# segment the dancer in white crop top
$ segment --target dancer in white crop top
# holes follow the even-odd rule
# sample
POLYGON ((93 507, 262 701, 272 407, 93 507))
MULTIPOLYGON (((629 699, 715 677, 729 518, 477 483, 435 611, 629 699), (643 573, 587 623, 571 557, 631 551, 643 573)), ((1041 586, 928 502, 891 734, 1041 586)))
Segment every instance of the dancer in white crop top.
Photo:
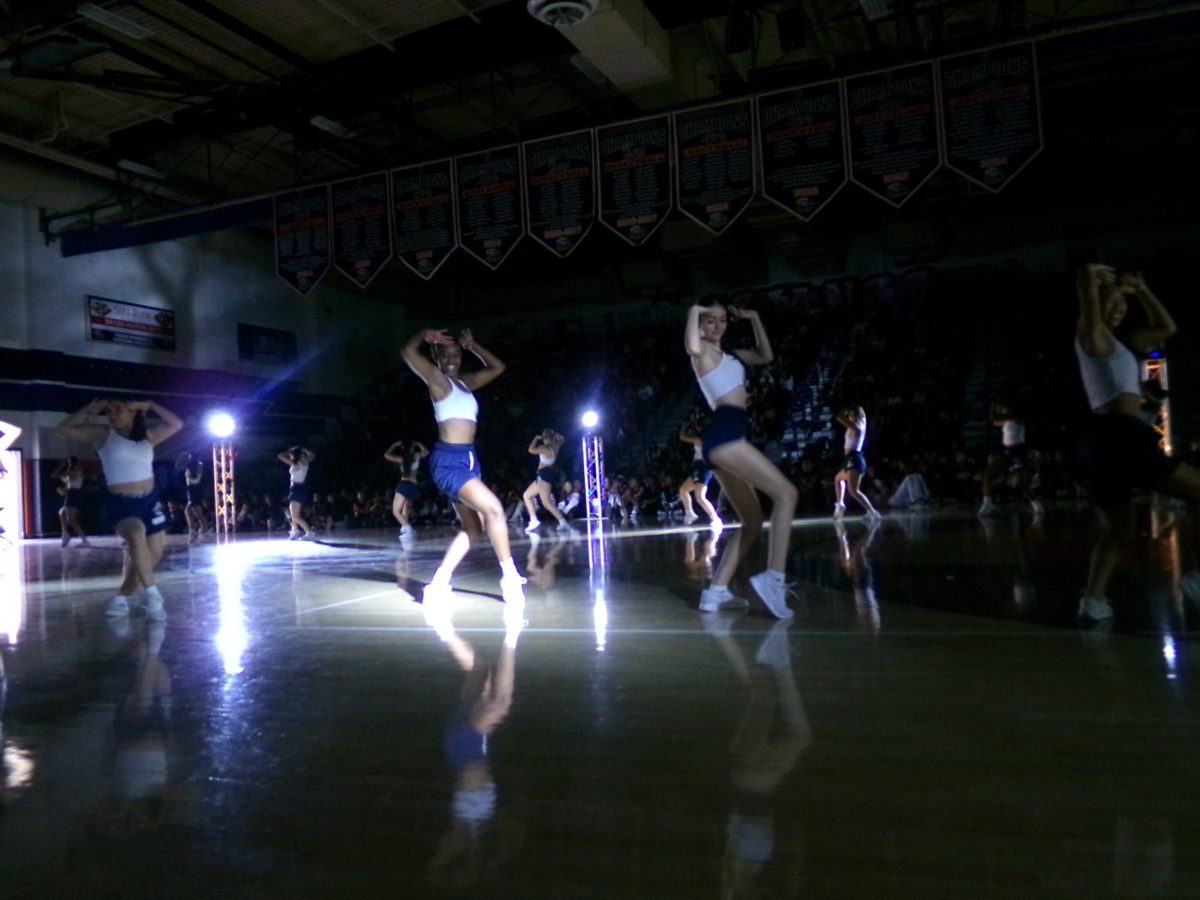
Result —
POLYGON ((542 507, 553 515, 561 529, 569 529, 566 519, 558 509, 554 496, 554 488, 559 487, 563 480, 562 472, 556 465, 558 455, 565 441, 565 437, 553 429, 547 428, 532 439, 528 447, 528 454, 539 456, 538 468, 534 479, 523 493, 522 499, 529 517, 526 531, 532 533, 541 525, 534 502, 535 498, 540 501, 542 507))
POLYGON ((500 586, 506 605, 506 621, 523 621, 524 599, 523 582, 512 557, 503 505, 484 481, 474 447, 478 407, 472 395, 504 372, 505 364, 475 340, 470 330, 463 330, 456 341, 445 329, 424 329, 411 336, 401 351, 406 364, 427 386, 437 419, 439 440, 430 457, 430 471, 436 486, 449 497, 463 528, 452 541, 423 596, 427 616, 436 615, 439 607, 444 609, 451 596, 450 578, 472 545, 481 538, 485 528, 499 560, 502 574, 500 586), (464 349, 472 353, 483 367, 469 372, 460 371, 464 349), (468 395, 470 404, 456 398, 447 408, 446 400, 459 393, 468 395), (421 352, 422 345, 429 345, 430 357, 421 352))
POLYGON ((289 467, 288 513, 291 524, 288 540, 312 540, 316 537, 311 526, 304 516, 304 506, 312 504, 312 484, 308 479, 311 462, 316 458, 316 454, 308 448, 298 445, 276 455, 278 460, 289 467))
MULTIPOLYGON (((1074 343, 1083 381, 1093 414, 1078 448, 1079 475, 1102 523, 1102 533, 1091 555, 1087 581, 1078 610, 1079 617, 1098 621, 1114 615, 1106 593, 1109 578, 1134 528, 1133 494, 1135 489, 1158 492, 1186 500, 1194 510, 1200 502, 1200 472, 1163 452, 1158 433, 1140 417, 1146 400, 1132 351, 1148 352, 1161 346, 1177 330, 1173 318, 1146 284, 1140 272, 1118 274, 1111 266, 1090 263, 1079 270, 1077 287, 1080 309, 1074 343), (1113 334, 1127 315, 1129 296, 1138 300, 1146 323, 1131 331, 1127 347, 1113 334)), ((1193 572, 1180 581, 1187 594, 1187 585, 1200 582, 1200 576, 1193 572)))
POLYGON ((868 520, 879 520, 881 516, 860 488, 861 479, 868 469, 863 452, 867 431, 867 416, 862 406, 848 406, 837 415, 837 421, 846 429, 844 437, 844 458, 842 467, 835 476, 835 500, 833 519, 841 519, 844 513, 847 494, 862 506, 868 520))
POLYGON ((178 416, 156 402, 96 399, 61 421, 54 431, 63 439, 91 445, 101 458, 107 482, 108 514, 116 533, 124 542, 123 579, 117 594, 107 603, 106 614, 113 617, 128 616, 130 600, 140 593, 149 618, 162 621, 166 617, 161 594, 155 583, 154 570, 163 555, 166 517, 156 493, 152 464, 154 447, 176 434, 184 425, 178 416), (85 424, 88 417, 107 415, 108 425, 85 424), (146 422, 146 413, 154 413, 160 420, 151 426, 146 422))
POLYGON ((80 520, 80 509, 83 493, 84 472, 77 456, 71 456, 54 471, 52 477, 61 481, 63 485, 58 489, 65 499, 59 511, 59 517, 61 528, 61 547, 67 547, 74 536, 80 537, 80 546, 91 547, 80 520))
POLYGON ((415 533, 409 516, 421 493, 418 478, 421 461, 430 455, 428 449, 419 441, 406 442, 398 439, 383 454, 385 459, 398 465, 401 470, 401 476, 394 493, 392 508, 393 516, 400 525, 399 540, 408 549, 415 537, 415 533))
POLYGON ((713 303, 690 307, 685 330, 685 348, 700 386, 714 412, 701 438, 702 456, 713 468, 722 489, 740 519, 741 529, 730 539, 715 570, 711 585, 702 592, 699 610, 706 612, 743 608, 748 602, 731 594, 729 584, 740 564, 747 556, 763 530, 763 513, 755 490, 768 494, 772 502, 771 527, 767 569, 749 578, 752 587, 773 614, 782 619, 793 615, 787 604, 784 576, 791 537, 792 518, 798 497, 797 489, 762 452, 747 440, 747 391, 744 381, 744 365, 766 365, 775 358, 758 312, 713 303), (727 355, 720 346, 730 319, 747 321, 753 331, 754 349, 736 349, 727 355))

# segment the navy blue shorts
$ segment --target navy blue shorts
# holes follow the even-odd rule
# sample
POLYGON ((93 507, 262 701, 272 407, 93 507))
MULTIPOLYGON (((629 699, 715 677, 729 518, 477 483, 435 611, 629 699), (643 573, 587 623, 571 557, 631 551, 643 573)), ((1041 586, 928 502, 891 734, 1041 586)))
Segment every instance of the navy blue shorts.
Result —
POLYGON ((312 502, 312 492, 310 486, 306 483, 298 483, 290 486, 287 498, 289 502, 297 502, 302 504, 308 504, 312 502))
POLYGON ((150 535, 165 530, 168 524, 166 515, 157 493, 154 491, 144 496, 128 496, 109 492, 106 496, 105 517, 109 528, 115 531, 118 523, 123 520, 131 518, 139 519, 145 526, 146 535, 150 535))
POLYGON ((420 498, 421 490, 418 483, 410 480, 401 480, 396 487, 396 493, 410 502, 415 502, 420 498))
POLYGON ((1167 456, 1159 445, 1160 435, 1149 425, 1134 417, 1118 414, 1092 416, 1076 449, 1076 459, 1078 474, 1092 504, 1103 509, 1122 505, 1131 499, 1135 490, 1153 491, 1174 474, 1181 461, 1167 456))
POLYGON ((860 451, 854 450, 846 450, 843 464, 842 471, 855 471, 861 473, 866 473, 867 465, 864 454, 860 451))
POLYGON ((1014 472, 1020 472, 1026 467, 1027 451, 1026 445, 1023 443, 1018 445, 1004 446, 1003 452, 1009 471, 1014 472))
POLYGON ((453 502, 461 502, 460 495, 461 488, 471 480, 482 479, 481 467, 473 444, 453 444, 438 441, 430 457, 430 470, 435 486, 453 502))
POLYGON ((745 440, 748 432, 748 414, 744 408, 726 405, 717 407, 713 412, 701 436, 701 445, 703 461, 709 465, 713 465, 710 455, 711 451, 723 445, 745 440))
POLYGON ((550 466, 540 467, 537 471, 535 480, 544 482, 548 484, 553 488, 559 487, 562 483, 564 479, 562 471, 556 466, 550 466))
POLYGON ((205 493, 200 485, 188 485, 186 488, 186 506, 197 506, 201 505, 205 493))
POLYGON ((64 497, 63 507, 68 509, 73 508, 80 508, 83 504, 83 490, 79 488, 68 488, 64 497))
POLYGON ((699 485, 707 487, 713 477, 713 470, 701 460, 694 462, 692 470, 689 477, 692 481, 699 485))

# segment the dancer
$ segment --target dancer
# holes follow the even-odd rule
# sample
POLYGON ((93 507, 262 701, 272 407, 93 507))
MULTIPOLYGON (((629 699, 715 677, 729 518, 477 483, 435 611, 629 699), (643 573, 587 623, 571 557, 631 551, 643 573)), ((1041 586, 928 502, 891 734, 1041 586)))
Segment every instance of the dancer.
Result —
POLYGON ((506 366, 495 355, 476 342, 470 330, 462 331, 457 341, 443 329, 423 329, 412 336, 401 350, 406 363, 427 385, 438 425, 439 439, 429 460, 434 483, 449 499, 463 529, 454 537, 430 583, 424 589, 423 602, 436 603, 450 599, 450 581, 455 568, 486 529, 498 558, 502 574, 500 584, 504 601, 518 615, 525 605, 522 579, 512 558, 502 503, 483 481, 474 443, 479 406, 473 394, 502 374, 506 366), (460 369, 464 349, 474 354, 484 368, 463 374, 460 369), (429 344, 432 359, 420 352, 423 343, 429 344))
POLYGON ((860 489, 861 478, 868 468, 862 451, 865 441, 867 429, 867 420, 865 411, 861 406, 844 408, 837 416, 837 421, 846 428, 844 443, 844 464, 835 477, 835 490, 836 494, 833 517, 839 520, 845 513, 845 498, 847 494, 863 507, 868 519, 877 519, 882 517, 860 489))
POLYGON ((289 478, 288 507, 291 524, 288 540, 313 540, 315 536, 310 525, 303 516, 303 506, 312 502, 311 486, 307 482, 311 462, 316 458, 316 454, 304 447, 298 445, 277 455, 278 459, 289 467, 289 478))
POLYGON ((53 472, 52 477, 61 481, 60 491, 64 499, 63 504, 59 511, 59 517, 61 528, 61 547, 67 547, 73 536, 79 536, 81 546, 88 547, 92 546, 88 541, 87 536, 80 522, 80 508, 82 504, 83 492, 84 472, 77 456, 70 456, 53 472))
POLYGON ((548 428, 531 440, 527 452, 540 458, 535 478, 523 493, 522 499, 529 516, 529 521, 525 531, 534 532, 541 524, 534 501, 536 497, 542 506, 556 518, 559 528, 568 528, 566 520, 556 505, 552 491, 563 483, 563 474, 556 464, 558 454, 565 440, 564 436, 548 428))
POLYGON ((990 453, 982 480, 982 502, 978 515, 989 515, 995 508, 993 497, 996 486, 1010 479, 1027 499, 1035 516, 1043 515, 1044 510, 1037 496, 1032 474, 1029 470, 1029 456, 1026 445, 1026 430, 1023 416, 1008 404, 996 403, 991 406, 991 423, 1002 430, 1003 457, 990 453))
MULTIPOLYGON (((1102 533, 1091 554, 1087 580, 1078 610, 1078 617, 1098 621, 1113 617, 1112 607, 1106 595, 1108 581, 1133 530, 1132 497, 1135 489, 1153 491, 1200 504, 1200 471, 1165 454, 1159 445, 1159 435, 1141 416, 1144 399, 1138 363, 1133 351, 1150 352, 1176 333, 1176 324, 1166 308, 1147 286, 1141 273, 1124 273, 1119 277, 1111 266, 1090 263, 1079 270, 1077 283, 1080 311, 1074 344, 1083 383, 1092 414, 1077 450, 1081 479, 1101 522, 1102 533), (1148 322, 1131 332, 1128 347, 1113 334, 1127 314, 1127 296, 1136 298, 1148 322)), ((1183 578, 1185 588, 1194 572, 1183 578)))
POLYGON ((189 543, 196 544, 208 529, 203 508, 203 492, 200 486, 204 476, 204 463, 198 454, 187 452, 180 455, 176 462, 176 468, 182 471, 184 475, 186 498, 184 513, 189 532, 189 543))
POLYGON ((773 502, 767 569, 749 578, 752 587, 774 616, 787 619, 793 615, 786 598, 785 569, 791 535, 791 522, 798 496, 795 486, 747 439, 748 421, 744 364, 765 365, 775 358, 758 312, 712 303, 690 307, 685 332, 685 346, 701 389, 714 412, 702 436, 702 459, 714 468, 719 483, 742 524, 727 545, 708 588, 701 593, 700 610, 706 612, 745 608, 749 604, 729 591, 729 582, 762 532, 763 514, 756 490, 764 492, 773 502), (755 348, 726 354, 720 346, 730 318, 747 320, 754 332, 755 348))
POLYGON ((421 493, 418 481, 419 463, 430 454, 428 450, 419 440, 407 443, 397 440, 384 452, 384 458, 400 466, 402 474, 393 498, 392 513, 400 525, 399 541, 406 542, 415 535, 410 519, 410 512, 414 510, 421 493))
POLYGON ((685 512, 684 523, 689 524, 699 518, 694 511, 693 500, 698 504, 709 519, 711 527, 719 531, 724 525, 712 503, 707 498, 707 488, 713 477, 713 470, 703 459, 701 433, 693 422, 689 421, 682 425, 678 439, 693 446, 693 460, 691 472, 678 488, 678 495, 685 512))
POLYGON ((90 444, 99 456, 107 482, 106 513, 114 530, 124 543, 123 578, 117 594, 107 603, 106 614, 111 617, 129 616, 130 601, 139 595, 151 620, 164 620, 166 616, 161 593, 155 583, 154 570, 163 553, 167 519, 155 487, 153 467, 153 448, 178 432, 184 426, 181 418, 156 402, 96 399, 61 421, 54 432, 64 439, 90 444), (97 415, 107 415, 109 425, 88 425, 84 420, 97 415), (151 426, 146 423, 146 413, 154 413, 161 421, 151 426))

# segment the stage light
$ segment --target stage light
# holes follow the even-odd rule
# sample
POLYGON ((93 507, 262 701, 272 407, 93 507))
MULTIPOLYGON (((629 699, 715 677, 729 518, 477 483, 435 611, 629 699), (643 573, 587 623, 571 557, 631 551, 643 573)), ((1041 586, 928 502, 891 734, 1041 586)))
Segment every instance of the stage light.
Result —
POLYGON ((583 413, 580 420, 583 427, 587 429, 593 429, 599 424, 599 414, 593 410, 588 410, 583 413))
POLYGON ((205 422, 206 428, 212 436, 223 439, 231 437, 236 430, 236 422, 232 416, 226 412, 217 411, 209 414, 205 422))

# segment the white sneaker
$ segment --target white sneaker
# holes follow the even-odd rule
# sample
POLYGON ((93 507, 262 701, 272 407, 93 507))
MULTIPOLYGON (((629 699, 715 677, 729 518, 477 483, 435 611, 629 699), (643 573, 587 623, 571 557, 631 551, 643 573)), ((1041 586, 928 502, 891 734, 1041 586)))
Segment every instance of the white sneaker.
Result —
POLYGON ((303 541, 313 541, 317 539, 317 535, 312 530, 305 532, 297 539, 303 541))
POLYGON ((684 515, 683 522, 685 524, 690 524, 698 519, 700 517, 694 513, 689 513, 684 515))
POLYGON ((526 583, 526 578, 519 576, 511 576, 505 575, 500 580, 501 591, 505 603, 510 604, 515 608, 524 608, 526 600, 522 586, 526 583))
POLYGON ((840 503, 835 503, 833 510, 832 516, 835 520, 840 519, 844 516, 845 508, 844 504, 840 503))
POLYGON ((778 581, 766 571, 764 571, 750 577, 750 582, 755 591, 771 613, 781 619, 791 618, 794 614, 787 604, 787 597, 788 589, 786 584, 778 581))
POLYGON ((300 531, 297 529, 292 529, 289 533, 288 540, 293 541, 300 539, 301 535, 300 531))
POLYGON ((415 532, 412 526, 407 524, 401 526, 399 534, 399 537, 404 538, 414 536, 415 532))
POLYGON ((189 544, 196 544, 199 540, 200 535, 198 531, 193 530, 189 530, 189 544))
POLYGON ((1077 618, 1101 621, 1112 618, 1114 614, 1111 604, 1106 598, 1098 597, 1085 597, 1081 598, 1077 614, 1077 618))
POLYGON ((147 618, 151 621, 161 622, 166 620, 167 615, 163 605, 163 599, 156 585, 146 589, 143 596, 145 604, 147 618))
POLYGON ((882 514, 876 509, 872 508, 866 515, 865 518, 869 521, 876 522, 882 520, 882 514))
POLYGON ((709 586, 702 591, 698 609, 703 612, 717 612, 738 610, 748 608, 749 604, 747 600, 735 595, 726 587, 709 586))
POLYGON ((71 540, 71 535, 67 534, 63 534, 61 538, 61 547, 64 548, 68 546, 71 540))
POLYGON ((990 498, 986 498, 981 505, 978 511, 977 515, 989 515, 994 511, 995 505, 990 498))
POLYGON ((80 546, 83 547, 89 547, 89 548, 93 546, 88 540, 86 536, 82 536, 84 537, 80 537, 80 546))
POLYGON ((724 521, 719 517, 712 519, 709 526, 711 530, 718 533, 722 531, 724 527, 724 521))
POLYGON ((127 597, 118 594, 111 598, 106 605, 105 611, 105 615, 112 618, 123 617, 128 617, 130 612, 129 602, 127 597))
POLYGON ((535 531, 539 528, 541 524, 540 519, 534 517, 528 524, 524 530, 528 533, 535 531))
POLYGON ((574 530, 567 520, 564 519, 557 524, 557 531, 564 533, 572 533, 574 530))

